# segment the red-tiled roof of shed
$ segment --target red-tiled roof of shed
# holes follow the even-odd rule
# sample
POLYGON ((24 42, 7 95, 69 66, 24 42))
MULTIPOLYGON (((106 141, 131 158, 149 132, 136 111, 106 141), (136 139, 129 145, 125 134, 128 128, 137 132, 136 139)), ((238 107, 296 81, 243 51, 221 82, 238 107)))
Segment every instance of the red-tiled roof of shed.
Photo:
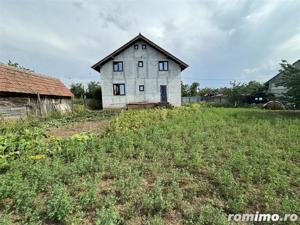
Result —
POLYGON ((74 95, 71 92, 59 79, 31 72, 10 66, 2 64, 0 64, 0 92, 8 92, 30 94, 35 94, 39 93, 41 95, 70 97, 74 95))

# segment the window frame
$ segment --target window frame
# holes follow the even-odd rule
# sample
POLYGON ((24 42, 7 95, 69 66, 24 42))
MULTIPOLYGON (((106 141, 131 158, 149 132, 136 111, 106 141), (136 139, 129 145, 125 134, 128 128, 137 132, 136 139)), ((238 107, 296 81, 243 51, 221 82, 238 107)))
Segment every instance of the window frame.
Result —
POLYGON ((125 96, 126 94, 126 88, 125 83, 113 83, 113 95, 116 96, 125 96), (121 94, 120 91, 120 86, 124 86, 124 94, 121 94), (115 93, 115 87, 118 87, 118 90, 117 88, 115 93), (117 93, 118 92, 120 93, 117 93))
POLYGON ((159 71, 168 71, 169 69, 169 62, 165 60, 163 61, 159 61, 158 66, 159 71), (160 64, 161 66, 161 62, 163 66, 161 70, 161 68, 160 64), (166 64, 166 69, 165 67, 166 64))
POLYGON ((139 85, 139 90, 140 92, 144 92, 145 88, 144 89, 144 85, 139 85))
POLYGON ((134 49, 137 50, 138 50, 139 46, 138 44, 134 44, 134 49))
POLYGON ((143 61, 138 61, 138 67, 143 67, 143 61), (140 64, 141 62, 141 66, 140 64))
POLYGON ((146 49, 147 47, 147 45, 146 44, 142 44, 142 49, 146 49))
POLYGON ((124 66, 123 61, 114 61, 113 64, 113 72, 123 72, 124 68, 124 66), (119 69, 115 70, 115 65, 118 64, 118 68, 119 69), (122 64, 122 70, 120 70, 120 68, 119 64, 122 64))

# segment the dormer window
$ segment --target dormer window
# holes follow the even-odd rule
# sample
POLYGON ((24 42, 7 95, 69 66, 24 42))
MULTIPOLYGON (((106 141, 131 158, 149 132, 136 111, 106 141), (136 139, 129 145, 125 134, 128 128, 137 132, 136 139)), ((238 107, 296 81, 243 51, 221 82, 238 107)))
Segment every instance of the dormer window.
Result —
POLYGON ((136 49, 138 49, 138 44, 134 44, 134 49, 138 50, 136 49))
POLYGON ((123 72, 123 62, 121 61, 117 61, 119 62, 113 62, 113 71, 116 72, 123 72))
POLYGON ((142 49, 146 49, 146 44, 142 44, 142 49))

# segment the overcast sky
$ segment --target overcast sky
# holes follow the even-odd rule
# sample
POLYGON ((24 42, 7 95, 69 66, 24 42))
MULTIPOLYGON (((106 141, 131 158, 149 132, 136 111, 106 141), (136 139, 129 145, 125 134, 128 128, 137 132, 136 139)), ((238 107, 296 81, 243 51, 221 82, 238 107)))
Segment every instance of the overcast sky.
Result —
POLYGON ((195 81, 200 82, 200 87, 217 87, 228 85, 231 80, 236 80, 245 82, 250 80, 265 81, 278 73, 280 59, 286 59, 291 63, 300 58, 300 0, 226 0, 222 1, 202 0, 195 1, 155 0, 145 1, 139 0, 14 0, 0 0, 0 61, 5 63, 9 60, 15 61, 24 66, 39 72, 60 78, 68 85, 73 82, 81 82, 86 83, 92 80, 100 80, 100 75, 89 67, 134 37, 140 32, 153 41, 187 63, 190 67, 183 71, 182 79, 186 84, 195 81))

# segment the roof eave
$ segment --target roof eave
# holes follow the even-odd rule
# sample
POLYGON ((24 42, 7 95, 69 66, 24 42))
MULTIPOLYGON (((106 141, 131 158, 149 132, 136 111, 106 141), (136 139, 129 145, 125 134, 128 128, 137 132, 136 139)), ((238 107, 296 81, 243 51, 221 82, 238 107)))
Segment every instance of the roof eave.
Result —
POLYGON ((146 42, 152 46, 154 48, 162 53, 175 62, 180 66, 181 70, 182 71, 188 67, 189 67, 189 65, 179 59, 172 54, 167 51, 156 44, 144 36, 140 34, 116 50, 112 53, 105 57, 101 60, 99 61, 90 68, 92 68, 98 72, 100 73, 100 72, 102 65, 103 65, 110 60, 112 60, 115 56, 119 54, 130 46, 134 43, 140 39, 144 40, 146 42))

